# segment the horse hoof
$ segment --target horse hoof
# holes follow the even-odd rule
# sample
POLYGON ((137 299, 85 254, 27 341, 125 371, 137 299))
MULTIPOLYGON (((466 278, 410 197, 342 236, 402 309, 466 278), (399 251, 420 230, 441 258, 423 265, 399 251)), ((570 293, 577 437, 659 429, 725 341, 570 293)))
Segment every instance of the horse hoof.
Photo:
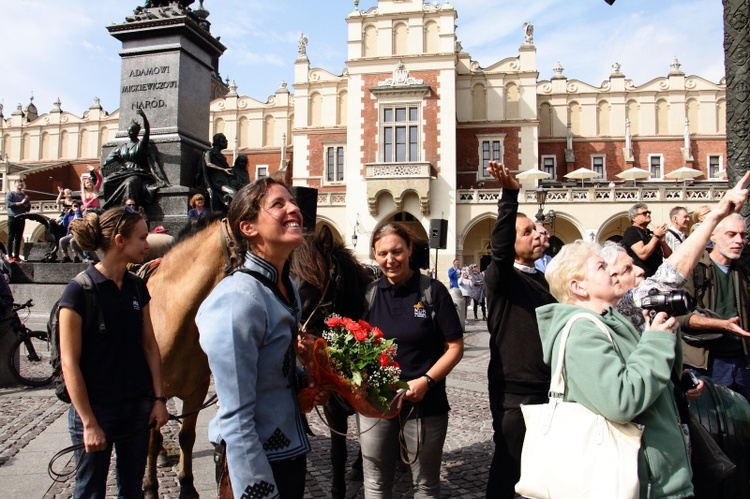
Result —
POLYGON ((200 497, 197 491, 193 485, 189 487, 181 487, 180 493, 179 495, 179 499, 199 499, 200 497))
POLYGON ((358 482, 363 480, 363 472, 361 467, 357 468, 358 467, 353 467, 349 475, 349 479, 352 481, 358 482))
POLYGON ((157 462, 157 466, 160 468, 168 468, 172 466, 172 463, 169 457, 166 453, 167 452, 162 452, 158 455, 157 462))

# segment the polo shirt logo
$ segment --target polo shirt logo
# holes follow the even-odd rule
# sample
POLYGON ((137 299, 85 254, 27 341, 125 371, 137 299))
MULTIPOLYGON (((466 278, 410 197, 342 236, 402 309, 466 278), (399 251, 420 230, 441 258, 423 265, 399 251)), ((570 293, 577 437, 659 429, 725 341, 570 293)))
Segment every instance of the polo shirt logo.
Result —
POLYGON ((138 311, 140 311, 140 305, 136 298, 133 298, 133 310, 138 311))
POLYGON ((420 301, 414 307, 414 317, 416 318, 425 319, 427 316, 427 311, 420 301))

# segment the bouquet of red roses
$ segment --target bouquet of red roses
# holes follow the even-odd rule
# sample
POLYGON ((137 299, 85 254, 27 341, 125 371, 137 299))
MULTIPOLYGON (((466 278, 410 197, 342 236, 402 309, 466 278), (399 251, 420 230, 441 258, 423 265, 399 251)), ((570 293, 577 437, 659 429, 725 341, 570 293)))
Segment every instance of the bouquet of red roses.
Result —
POLYGON ((408 389, 408 384, 399 381, 400 370, 398 363, 394 360, 397 349, 393 339, 385 340, 381 331, 362 320, 356 321, 348 318, 332 315, 325 322, 329 329, 323 332, 323 338, 316 339, 312 349, 308 349, 299 356, 308 374, 315 379, 316 388, 303 388, 298 395, 301 412, 306 413, 312 411, 314 398, 317 390, 340 393, 358 413, 368 417, 392 418, 398 414, 401 405, 395 403, 397 389, 408 389))

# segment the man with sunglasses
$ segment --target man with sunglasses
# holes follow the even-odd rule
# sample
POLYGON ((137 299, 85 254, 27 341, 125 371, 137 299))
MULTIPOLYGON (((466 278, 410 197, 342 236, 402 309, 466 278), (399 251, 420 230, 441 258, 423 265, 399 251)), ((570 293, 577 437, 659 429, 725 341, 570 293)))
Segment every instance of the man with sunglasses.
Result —
POLYGON ((632 225, 624 232, 621 244, 625 247, 628 254, 633 258, 634 264, 643 269, 646 277, 651 277, 662 263, 663 258, 671 255, 671 250, 664 240, 668 225, 657 226, 652 232, 648 227, 651 222, 651 213, 645 203, 636 203, 629 210, 629 215, 632 225))

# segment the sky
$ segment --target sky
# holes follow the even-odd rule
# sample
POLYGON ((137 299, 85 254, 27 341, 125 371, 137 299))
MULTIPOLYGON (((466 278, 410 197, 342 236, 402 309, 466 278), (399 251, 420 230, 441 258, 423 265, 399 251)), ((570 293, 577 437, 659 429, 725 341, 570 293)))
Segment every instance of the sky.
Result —
MULTIPOLYGON (((724 77, 723 50, 723 9, 721 0, 617 0, 612 7, 603 0, 450 0, 457 13, 457 36, 463 47, 481 67, 488 67, 501 60, 518 55, 518 48, 524 39, 522 26, 525 21, 533 24, 539 80, 549 80, 558 61, 567 77, 598 86, 609 77, 614 63, 620 63, 622 72, 637 86, 668 74, 673 58, 677 56, 685 73, 718 82, 724 77)), ((104 109, 110 113, 119 107, 120 43, 107 32, 106 25, 122 22, 143 0, 0 0, 0 101, 7 119, 20 103, 26 106, 32 93, 40 114, 49 112, 58 96, 64 110, 80 117, 98 96, 104 109)), ((312 67, 322 68, 334 74, 342 74, 347 56, 347 16, 355 9, 352 0, 204 0, 204 6, 210 13, 211 31, 228 48, 220 60, 220 75, 236 82, 239 94, 265 102, 283 80, 292 85, 298 38, 302 32, 310 40, 306 51, 312 67)), ((365 11, 377 5, 377 0, 360 0, 359 9, 365 11)))

